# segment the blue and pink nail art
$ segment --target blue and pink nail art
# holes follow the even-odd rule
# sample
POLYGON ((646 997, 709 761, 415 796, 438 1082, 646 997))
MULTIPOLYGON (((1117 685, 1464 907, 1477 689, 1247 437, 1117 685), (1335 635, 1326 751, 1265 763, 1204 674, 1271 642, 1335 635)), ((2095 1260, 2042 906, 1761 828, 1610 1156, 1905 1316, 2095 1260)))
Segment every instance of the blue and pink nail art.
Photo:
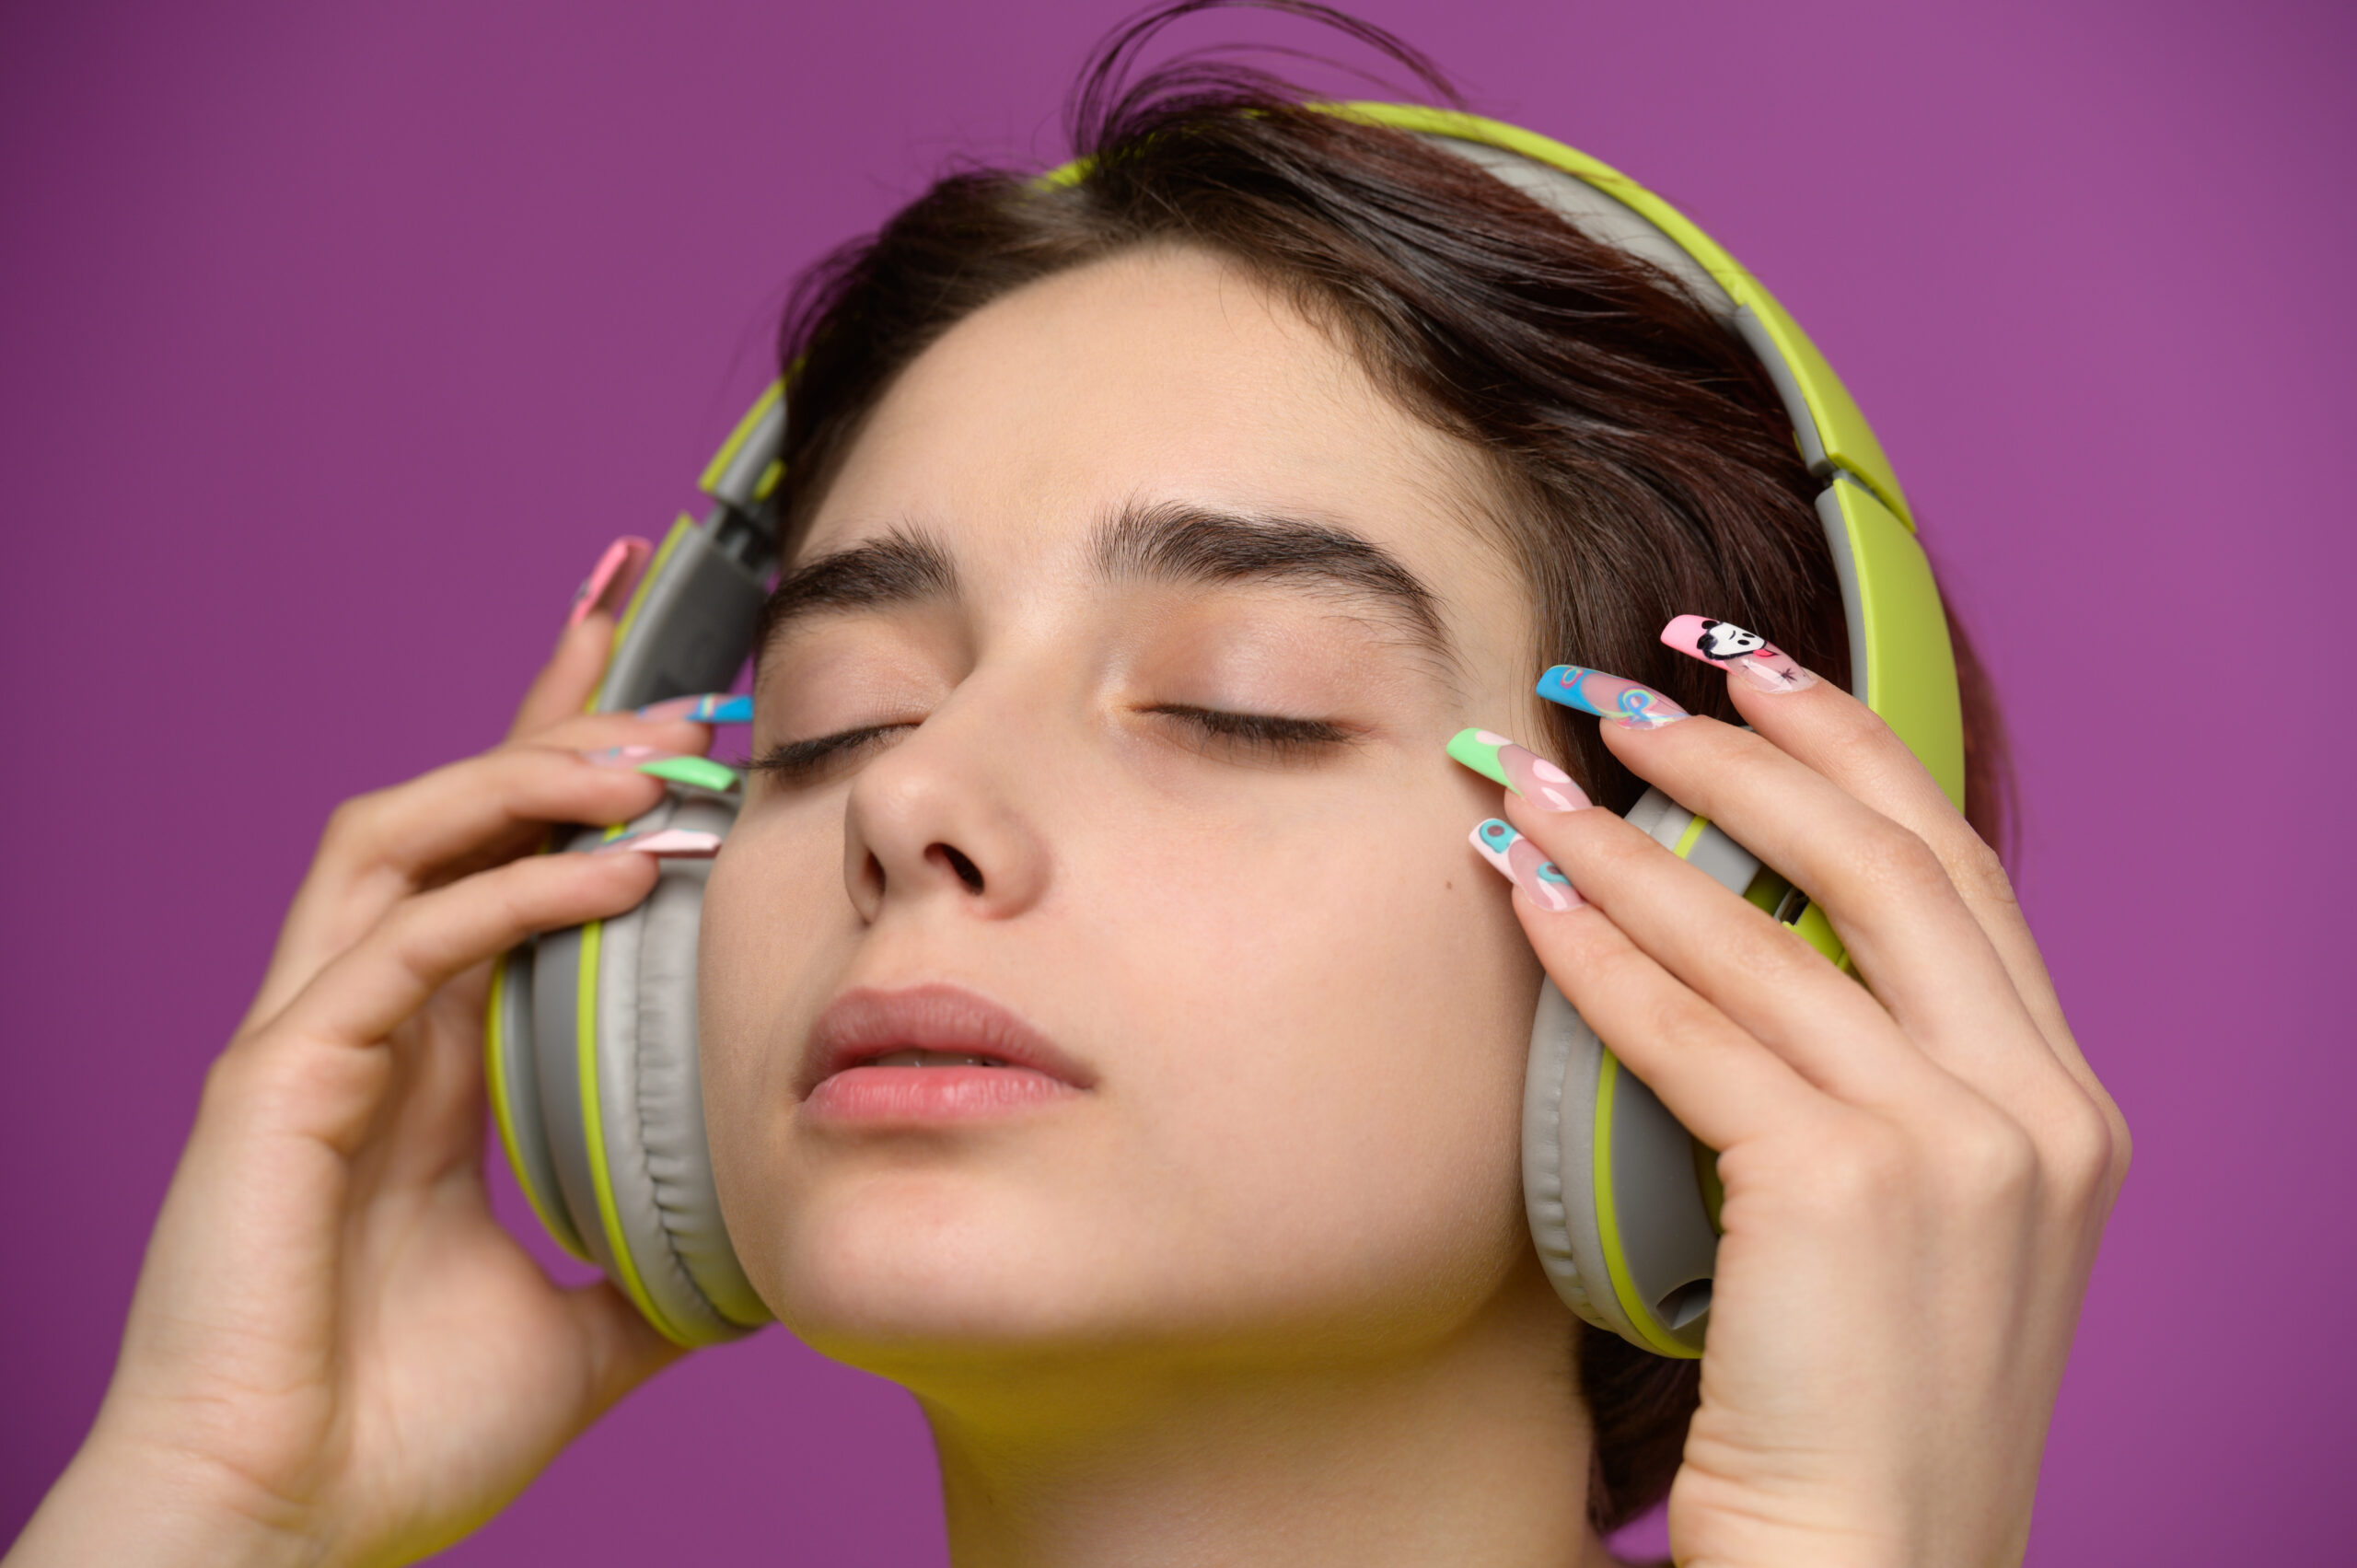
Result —
POLYGON ((750 696, 714 693, 676 698, 646 705, 637 710, 637 716, 649 719, 682 719, 700 724, 749 724, 752 718, 752 700, 750 696))
POLYGON ((1542 908, 1553 912, 1568 911, 1584 901, 1563 873, 1511 824, 1492 818, 1479 824, 1469 834, 1469 841, 1487 861, 1542 908))
POLYGON ((1664 694, 1625 678, 1574 665, 1561 665, 1549 669, 1537 684, 1537 693, 1546 700, 1620 723, 1624 728, 1655 729, 1691 715, 1664 694))

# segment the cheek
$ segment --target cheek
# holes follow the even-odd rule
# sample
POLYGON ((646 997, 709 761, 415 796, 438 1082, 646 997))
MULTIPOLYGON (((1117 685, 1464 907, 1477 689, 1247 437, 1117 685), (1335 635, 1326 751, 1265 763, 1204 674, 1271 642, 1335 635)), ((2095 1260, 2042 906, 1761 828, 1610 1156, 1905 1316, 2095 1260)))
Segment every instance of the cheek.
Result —
POLYGON ((1179 1025, 1151 1061, 1136 1153, 1171 1225, 1217 1249, 1228 1275, 1295 1298, 1331 1292, 1338 1309, 1353 1292, 1481 1290, 1522 1252, 1518 1143, 1524 1050, 1539 973, 1494 877, 1466 845, 1454 806, 1432 815, 1400 813, 1395 797, 1387 815, 1339 813, 1319 825, 1215 845, 1171 846, 1153 858, 1157 894, 1151 921, 1125 921, 1132 972, 1148 976, 1155 1010, 1179 1025))
POLYGON ((741 821, 709 876, 699 937, 699 1050, 707 1130, 722 1210, 758 1286, 766 1238, 776 1236, 788 1193, 784 1132, 793 1109, 802 1042, 843 960, 845 900, 839 860, 786 818, 741 821))

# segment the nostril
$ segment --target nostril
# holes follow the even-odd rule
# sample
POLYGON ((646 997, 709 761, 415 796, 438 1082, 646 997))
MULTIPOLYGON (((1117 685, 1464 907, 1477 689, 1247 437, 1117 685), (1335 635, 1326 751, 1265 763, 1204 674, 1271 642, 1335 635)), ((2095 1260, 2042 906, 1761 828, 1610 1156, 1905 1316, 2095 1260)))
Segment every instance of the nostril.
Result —
POLYGON ((970 892, 981 892, 984 885, 982 875, 970 858, 952 846, 943 843, 935 843, 928 848, 928 857, 937 854, 945 859, 965 887, 970 892))

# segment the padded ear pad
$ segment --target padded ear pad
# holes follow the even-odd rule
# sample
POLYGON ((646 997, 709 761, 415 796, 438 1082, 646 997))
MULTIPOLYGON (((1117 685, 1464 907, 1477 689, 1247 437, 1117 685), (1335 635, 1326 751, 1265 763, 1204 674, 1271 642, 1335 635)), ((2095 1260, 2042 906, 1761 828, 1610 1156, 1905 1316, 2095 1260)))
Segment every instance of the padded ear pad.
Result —
MULTIPOLYGON (((733 1338, 771 1318, 736 1260, 720 1213, 704 1131, 697 1047, 696 950, 707 861, 666 859, 649 899, 623 915, 541 936, 531 950, 529 1004, 508 1000, 521 993, 518 958, 506 961, 493 1029, 494 1099, 507 1078, 500 1120, 517 1174, 553 1235, 606 1271, 657 1329, 678 1342, 694 1346, 733 1338), (529 1039, 528 1074, 517 1038, 529 1039)), ((678 827, 726 834, 737 809, 730 797, 677 788, 623 831, 678 827)), ((589 848, 608 834, 589 829, 565 847, 589 848)))
MULTIPOLYGON (((1523 1160, 1526 1210, 1535 1246, 1557 1293, 1582 1319, 1658 1354, 1693 1358, 1701 1353, 1716 1248, 1713 1195, 1706 1191, 1710 1156, 1640 1081, 1626 1071, 1550 980, 1543 983, 1534 1018, 1524 1104, 1523 1160)), ((1631 821, 1737 892, 1745 892, 1759 871, 1759 863, 1713 827, 1651 789, 1629 813, 1631 821)))

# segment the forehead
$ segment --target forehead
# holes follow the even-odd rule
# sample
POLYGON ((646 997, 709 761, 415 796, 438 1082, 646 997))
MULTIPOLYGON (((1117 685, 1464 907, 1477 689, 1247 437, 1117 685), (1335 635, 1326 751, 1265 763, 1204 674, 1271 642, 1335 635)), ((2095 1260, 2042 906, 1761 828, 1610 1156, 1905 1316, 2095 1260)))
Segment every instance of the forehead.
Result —
POLYGON ((1478 451, 1411 416, 1386 397, 1337 338, 1232 264, 1203 250, 1167 248, 1123 254, 1028 285, 958 322, 903 372, 867 421, 796 554, 806 560, 911 524, 944 540, 981 592, 1079 577, 1096 528, 1127 505, 1177 502, 1248 514, 1311 517, 1362 535, 1396 556, 1435 593, 1464 651, 1478 660, 1495 644, 1521 661, 1529 619, 1519 585, 1487 514, 1495 500, 1478 451))

